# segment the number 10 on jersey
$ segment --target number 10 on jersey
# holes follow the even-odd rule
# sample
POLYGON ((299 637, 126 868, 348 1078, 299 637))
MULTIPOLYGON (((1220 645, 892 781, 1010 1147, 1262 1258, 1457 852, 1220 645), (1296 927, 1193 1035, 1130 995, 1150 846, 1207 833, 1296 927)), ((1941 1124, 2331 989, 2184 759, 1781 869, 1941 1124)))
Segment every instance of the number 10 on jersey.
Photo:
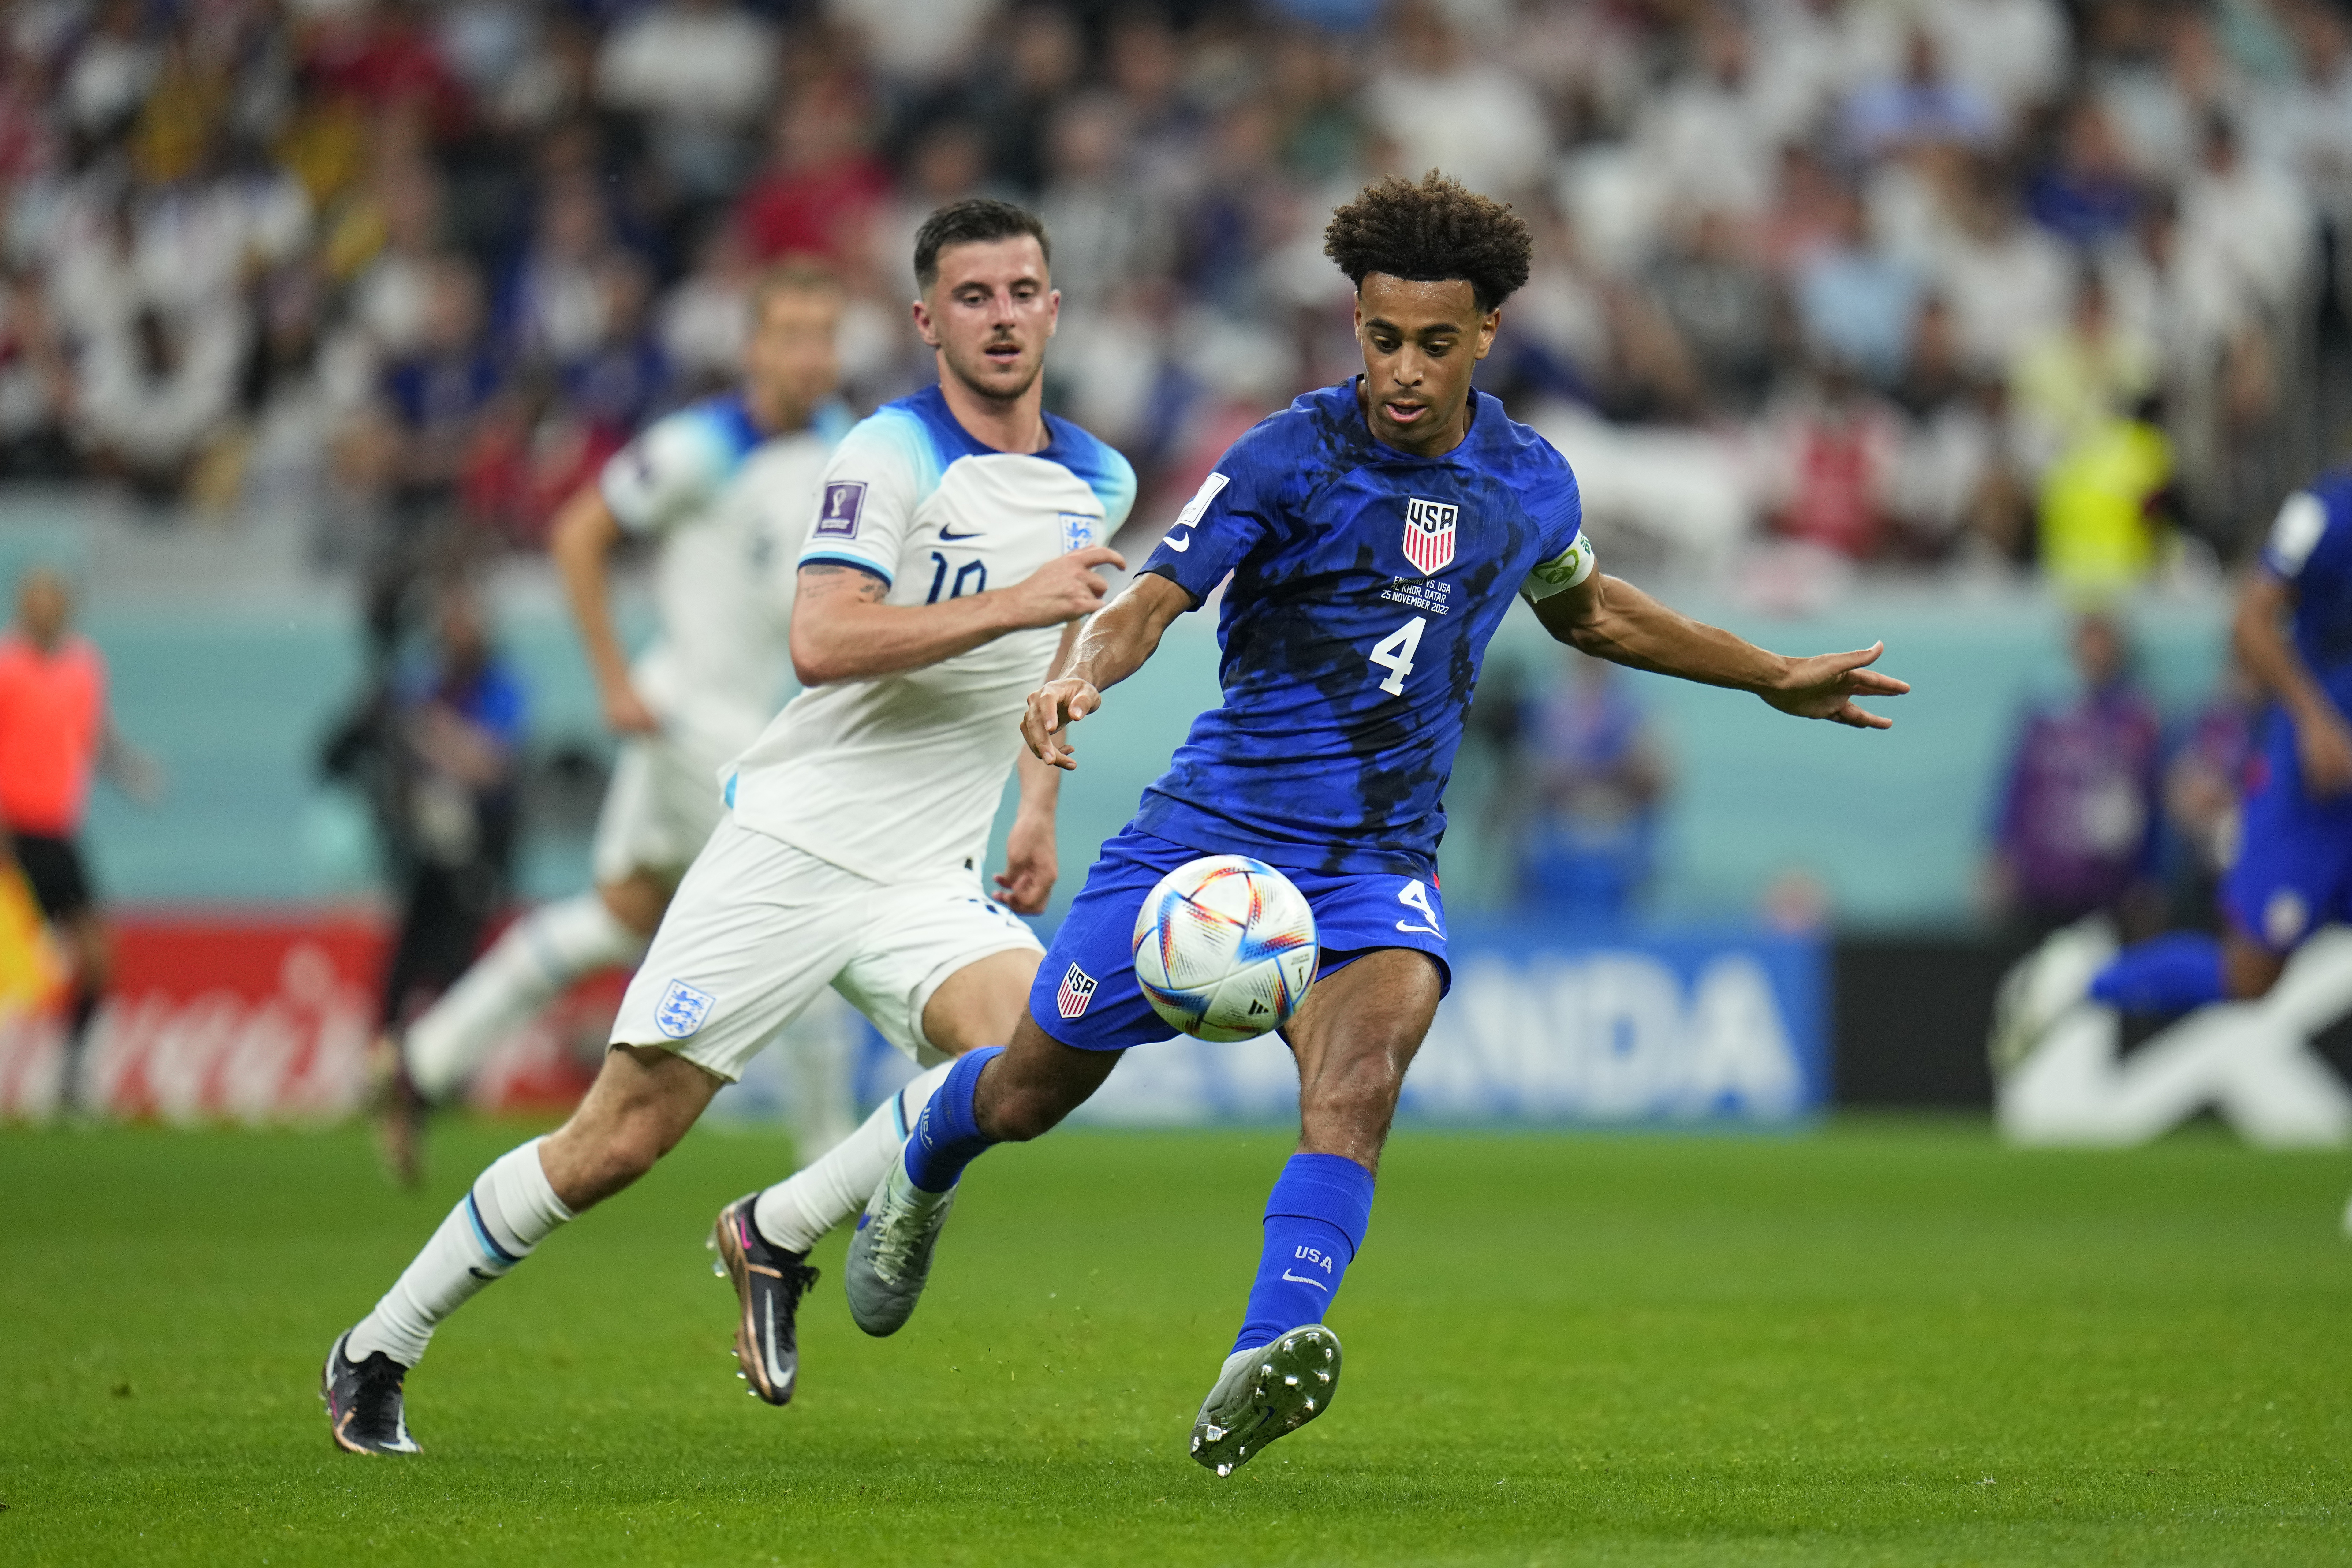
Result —
POLYGON ((1404 680, 1413 670, 1413 658, 1426 625, 1425 617, 1415 616, 1377 643, 1369 656, 1370 662, 1390 671, 1380 682, 1381 689, 1393 695, 1402 695, 1404 680))

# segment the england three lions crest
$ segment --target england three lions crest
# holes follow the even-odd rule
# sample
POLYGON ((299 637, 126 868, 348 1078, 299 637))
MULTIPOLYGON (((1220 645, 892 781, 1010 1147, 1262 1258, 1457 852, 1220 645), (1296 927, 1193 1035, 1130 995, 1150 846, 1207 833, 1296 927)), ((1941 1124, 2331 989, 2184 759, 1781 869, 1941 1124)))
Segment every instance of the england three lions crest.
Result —
POLYGON ((1408 499, 1402 548, 1408 561, 1423 577, 1432 575, 1446 567, 1454 559, 1458 505, 1433 501, 1415 497, 1408 499))

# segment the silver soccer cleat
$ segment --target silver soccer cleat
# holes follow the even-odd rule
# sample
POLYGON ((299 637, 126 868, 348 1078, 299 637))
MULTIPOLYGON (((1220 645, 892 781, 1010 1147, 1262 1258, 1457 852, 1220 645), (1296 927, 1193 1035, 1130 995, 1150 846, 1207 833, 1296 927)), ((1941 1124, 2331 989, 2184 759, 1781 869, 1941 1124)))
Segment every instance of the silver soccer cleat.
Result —
POLYGON ((1316 1323, 1289 1331, 1266 1346, 1237 1352, 1228 1358, 1196 1418, 1190 1448, 1194 1460, 1223 1477, 1277 1438, 1304 1426, 1326 1410, 1336 1392, 1341 1363, 1341 1346, 1334 1331, 1316 1323))
POLYGON ((853 1318, 863 1331, 875 1337, 891 1335, 909 1320, 925 1286, 937 1238, 952 1207, 957 1188, 937 1195, 917 1187, 906 1173, 903 1159, 895 1159, 860 1217, 845 1260, 845 1287, 853 1318))

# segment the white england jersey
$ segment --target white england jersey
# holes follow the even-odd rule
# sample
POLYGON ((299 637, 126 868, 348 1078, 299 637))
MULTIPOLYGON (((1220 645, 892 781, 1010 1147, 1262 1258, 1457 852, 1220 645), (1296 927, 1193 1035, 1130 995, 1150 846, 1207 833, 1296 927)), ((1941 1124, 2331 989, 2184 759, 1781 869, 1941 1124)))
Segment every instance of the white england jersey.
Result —
MULTIPOLYGON (((726 793, 740 822, 874 881, 903 883, 979 863, 1006 779, 1021 745, 1017 726, 1028 695, 1042 680, 1060 640, 1058 626, 1013 631, 970 651, 917 671, 803 690, 736 763, 726 793)), ((868 573, 887 585, 887 604, 918 606, 1014 584, 1065 552, 1107 542, 1125 521, 1136 496, 1133 469, 1118 452, 1066 420, 1046 416, 1050 445, 1038 454, 1005 454, 980 443, 960 426, 936 386, 881 408, 846 436, 825 471, 821 505, 799 564, 833 563, 868 573)))
POLYGON ((624 529, 659 541, 654 577, 660 632, 632 665, 633 682, 672 737, 697 752, 722 758, 738 752, 776 713, 789 664, 788 630, 796 561, 813 517, 824 466, 850 422, 845 409, 828 405, 806 430, 769 438, 756 426, 739 395, 709 399, 657 420, 607 462, 599 488, 624 529))

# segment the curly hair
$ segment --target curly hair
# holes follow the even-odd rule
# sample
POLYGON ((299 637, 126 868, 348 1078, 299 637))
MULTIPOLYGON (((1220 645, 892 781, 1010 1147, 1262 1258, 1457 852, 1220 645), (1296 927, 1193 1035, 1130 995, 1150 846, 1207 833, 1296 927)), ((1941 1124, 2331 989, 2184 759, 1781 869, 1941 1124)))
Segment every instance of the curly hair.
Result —
POLYGON ((1415 282, 1462 279, 1470 284, 1481 312, 1494 310, 1528 281, 1534 243, 1528 227, 1507 205, 1472 192, 1452 178, 1432 169, 1418 184, 1392 175, 1364 188, 1352 202, 1336 210, 1326 231, 1324 250, 1360 289, 1366 276, 1376 272, 1415 282))

